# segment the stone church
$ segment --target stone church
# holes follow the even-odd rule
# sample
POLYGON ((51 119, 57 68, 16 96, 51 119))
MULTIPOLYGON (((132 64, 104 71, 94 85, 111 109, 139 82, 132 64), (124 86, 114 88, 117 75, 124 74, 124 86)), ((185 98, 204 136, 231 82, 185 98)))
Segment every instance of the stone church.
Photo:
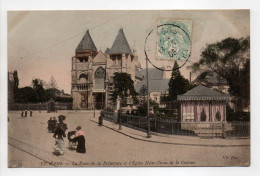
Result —
POLYGON ((113 77, 115 72, 124 72, 130 74, 133 81, 136 81, 136 71, 141 68, 136 51, 131 49, 125 36, 123 29, 120 29, 111 48, 107 48, 105 52, 98 51, 94 43, 88 29, 82 39, 78 45, 75 51, 75 56, 72 57, 72 68, 71 73, 72 77, 71 88, 71 92, 73 100, 73 108, 78 110, 83 109, 103 109, 109 106, 112 106, 112 101, 111 103, 109 97, 113 90, 113 77))

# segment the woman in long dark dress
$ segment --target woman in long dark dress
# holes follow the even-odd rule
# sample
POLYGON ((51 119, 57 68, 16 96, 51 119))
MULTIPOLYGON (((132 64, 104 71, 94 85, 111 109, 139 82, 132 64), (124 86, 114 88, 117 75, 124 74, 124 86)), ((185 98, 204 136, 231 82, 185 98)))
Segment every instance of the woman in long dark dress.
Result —
POLYGON ((48 128, 48 132, 52 132, 52 121, 53 121, 51 116, 47 123, 48 125, 47 130, 48 128))
POLYGON ((59 122, 56 127, 54 131, 54 135, 53 136, 55 139, 55 145, 53 154, 58 155, 63 155, 65 151, 64 140, 63 138, 66 137, 65 131, 67 130, 67 124, 64 123, 63 121, 64 121, 66 117, 62 115, 61 114, 58 118, 59 122))
POLYGON ((75 135, 75 139, 74 137, 73 141, 78 143, 76 151, 79 153, 86 153, 85 142, 84 132, 82 131, 80 126, 79 125, 76 129, 77 131, 75 135))

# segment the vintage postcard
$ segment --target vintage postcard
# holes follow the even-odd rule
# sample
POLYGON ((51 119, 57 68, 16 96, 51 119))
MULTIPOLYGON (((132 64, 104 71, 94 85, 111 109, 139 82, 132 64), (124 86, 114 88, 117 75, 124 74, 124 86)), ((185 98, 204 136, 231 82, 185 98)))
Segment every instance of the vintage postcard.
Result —
POLYGON ((85 167, 161 167, 227 166, 250 166, 250 10, 113 10, 71 11, 8 11, 8 115, 8 168, 85 167))

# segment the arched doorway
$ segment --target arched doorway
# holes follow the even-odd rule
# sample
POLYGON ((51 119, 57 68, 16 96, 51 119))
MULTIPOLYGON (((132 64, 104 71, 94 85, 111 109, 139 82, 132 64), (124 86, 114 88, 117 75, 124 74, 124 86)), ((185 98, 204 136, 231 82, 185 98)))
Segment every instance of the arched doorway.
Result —
POLYGON ((87 107, 87 102, 84 100, 82 100, 81 103, 81 108, 83 109, 87 109, 88 105, 87 107))
POLYGON ((105 107, 105 93, 103 92, 99 93, 96 93, 95 96, 95 108, 101 110, 99 109, 104 109, 105 107))

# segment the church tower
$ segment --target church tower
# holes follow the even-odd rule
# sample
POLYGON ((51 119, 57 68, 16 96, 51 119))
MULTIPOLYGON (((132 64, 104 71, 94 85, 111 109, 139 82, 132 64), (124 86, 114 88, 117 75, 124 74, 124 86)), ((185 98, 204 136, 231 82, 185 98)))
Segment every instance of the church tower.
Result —
POLYGON ((113 88, 113 79, 114 73, 118 72, 121 73, 127 73, 131 75, 132 80, 135 80, 135 65, 133 61, 134 57, 134 55, 129 45, 124 33, 122 27, 119 31, 117 36, 111 48, 106 51, 108 56, 107 63, 107 106, 112 108, 113 104, 113 103, 109 101, 111 99, 109 98, 112 94, 113 88))
POLYGON ((72 68, 71 73, 72 77, 71 88, 71 92, 73 100, 73 109, 93 109, 93 99, 92 95, 93 83, 93 60, 97 54, 98 52, 96 47, 90 35, 89 30, 87 30, 85 34, 75 50, 75 56, 72 57, 72 68))
MULTIPOLYGON (((122 72, 131 74, 128 70, 132 67, 133 61, 134 56, 132 50, 131 50, 129 45, 122 28, 121 28, 111 48, 108 53, 109 57, 107 65, 107 69, 109 69, 108 75, 112 77, 115 72, 122 72)), ((131 78, 134 79, 134 77, 131 78)))

